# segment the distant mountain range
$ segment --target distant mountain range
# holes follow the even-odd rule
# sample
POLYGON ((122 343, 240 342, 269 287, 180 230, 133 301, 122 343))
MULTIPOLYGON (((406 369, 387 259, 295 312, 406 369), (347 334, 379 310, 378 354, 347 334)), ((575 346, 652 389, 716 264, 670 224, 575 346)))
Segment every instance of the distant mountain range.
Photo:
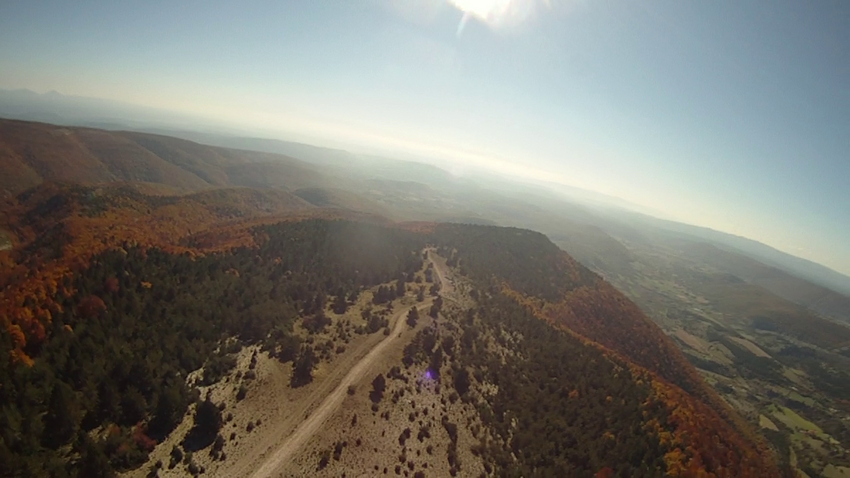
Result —
MULTIPOLYGON (((639 207, 599 194, 559 185, 525 185, 485 174, 466 179, 458 178, 435 166, 426 164, 351 153, 347 151, 273 139, 252 137, 225 125, 193 117, 111 100, 63 95, 54 91, 42 94, 27 90, 0 90, 0 117, 67 125, 85 126, 113 130, 129 130, 177 137, 212 146, 285 155, 309 163, 339 170, 362 177, 367 166, 370 175, 388 179, 405 181, 414 179, 443 192, 448 188, 453 193, 463 189, 484 187, 506 196, 517 198, 539 205, 577 203, 583 206, 573 218, 602 227, 605 231, 626 226, 638 230, 646 227, 709 242, 732 252, 739 252, 766 264, 845 295, 850 295, 850 277, 819 264, 778 250, 757 241, 710 229, 657 218, 641 212, 639 207), (540 201, 535 202, 535 193, 540 201), (588 219, 588 208, 592 217, 588 219)), ((267 164, 262 166, 253 165, 244 175, 255 177, 238 179, 235 185, 276 185, 269 178, 261 179, 263 168, 276 168, 267 164)), ((33 184, 35 177, 31 173, 23 170, 18 173, 26 176, 25 184, 33 184)), ((184 175, 178 174, 171 182, 180 181, 184 175)), ((202 187, 203 183, 194 182, 195 187, 202 187)), ((214 179, 209 185, 217 185, 214 179)))

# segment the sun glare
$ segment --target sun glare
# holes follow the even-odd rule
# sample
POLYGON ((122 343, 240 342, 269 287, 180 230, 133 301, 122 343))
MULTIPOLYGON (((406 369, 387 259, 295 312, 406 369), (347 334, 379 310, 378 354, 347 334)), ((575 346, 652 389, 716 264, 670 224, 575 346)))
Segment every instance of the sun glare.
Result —
POLYGON ((467 24, 472 18, 494 29, 498 29, 515 26, 521 24, 542 7, 551 8, 553 0, 444 0, 449 4, 463 12, 463 16, 459 24, 457 34, 459 38, 467 24))
POLYGON ((467 14, 475 16, 483 20, 488 21, 494 20, 505 13, 510 8, 511 0, 449 0, 449 2, 467 14))

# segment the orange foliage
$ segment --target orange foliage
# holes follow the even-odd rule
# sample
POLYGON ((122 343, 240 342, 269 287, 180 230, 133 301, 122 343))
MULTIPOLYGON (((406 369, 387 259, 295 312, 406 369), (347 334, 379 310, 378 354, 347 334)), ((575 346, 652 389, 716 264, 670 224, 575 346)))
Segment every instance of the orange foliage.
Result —
POLYGON ((737 432, 753 443, 759 453, 770 453, 761 438, 756 435, 748 424, 736 413, 707 385, 674 342, 632 302, 607 282, 599 281, 593 285, 581 287, 567 294, 563 301, 537 308, 540 316, 544 317, 551 323, 558 324, 636 364, 656 374, 665 380, 682 388, 722 417, 737 432))
POLYGON ((649 425, 655 429, 663 443, 671 447, 665 458, 669 476, 750 477, 766 477, 781 476, 778 469, 767 454, 735 432, 731 425, 709 406, 689 395, 681 389, 661 379, 656 378, 651 380, 653 392, 645 407, 663 406, 669 411, 668 426, 670 432, 663 432, 656 421, 649 425))
POLYGON ((626 297, 603 280, 568 292, 563 300, 554 304, 525 296, 503 285, 503 292, 527 307, 539 317, 613 356, 629 363, 635 381, 652 384, 652 394, 645 407, 666 408, 670 417, 665 431, 654 419, 646 424, 671 451, 665 456, 669 476, 744 477, 771 477, 781 476, 766 446, 755 435, 746 423, 708 387, 672 341, 626 297))
POLYGON ((17 348, 22 349, 26 344, 26 339, 20 325, 16 324, 12 324, 9 328, 9 331, 13 345, 17 348))
MULTIPOLYGON (((45 330, 53 315, 62 311, 56 299, 58 293, 70 297, 77 293, 66 286, 75 272, 86 268, 92 256, 107 250, 122 248, 125 244, 159 248, 174 254, 188 253, 193 255, 256 246, 253 228, 260 225, 317 218, 332 219, 353 219, 371 222, 387 222, 373 215, 330 209, 303 209, 303 203, 294 204, 287 194, 265 193, 247 189, 222 189, 181 196, 145 196, 135 187, 124 185, 89 188, 44 183, 17 201, 10 199, 0 212, 0 223, 13 234, 15 247, 0 254, 0 325, 11 331, 16 325, 17 348, 12 360, 28 364, 32 361, 22 350, 28 345, 37 345, 46 339, 45 330), (26 248, 46 239, 47 244, 25 253, 26 248), (55 202, 58 206, 44 207, 55 202), (93 203, 102 209, 91 208, 93 203)), ((111 277, 104 286, 108 291, 119 285, 111 277)))

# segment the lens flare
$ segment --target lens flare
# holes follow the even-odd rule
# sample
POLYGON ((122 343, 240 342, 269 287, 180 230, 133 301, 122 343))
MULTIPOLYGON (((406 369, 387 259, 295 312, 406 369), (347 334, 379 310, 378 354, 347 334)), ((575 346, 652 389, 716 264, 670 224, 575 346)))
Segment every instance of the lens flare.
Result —
POLYGON ((464 13, 458 26, 457 33, 459 38, 469 21, 474 19, 494 29, 519 25, 541 8, 551 8, 551 0, 446 0, 447 3, 464 13))
POLYGON ((449 0, 449 2, 465 13, 465 16, 469 15, 474 16, 480 19, 488 22, 497 18, 505 14, 510 8, 512 0, 449 0))

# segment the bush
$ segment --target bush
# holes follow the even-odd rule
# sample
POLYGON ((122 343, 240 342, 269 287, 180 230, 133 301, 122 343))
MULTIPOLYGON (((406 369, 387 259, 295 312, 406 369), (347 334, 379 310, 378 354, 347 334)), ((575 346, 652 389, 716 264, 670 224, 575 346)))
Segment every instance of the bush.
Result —
POLYGON ((377 404, 382 400, 383 396, 386 386, 386 380, 382 374, 378 374, 372 382, 372 390, 370 393, 370 398, 373 403, 377 404))
POLYGON ((223 421, 221 411, 211 400, 208 394, 206 399, 197 405, 194 418, 195 420, 194 426, 187 435, 184 440, 183 445, 187 450, 194 451, 205 448, 213 443, 222 425, 223 421))
POLYGON ((317 469, 322 470, 327 467, 330 461, 330 458, 331 454, 329 450, 324 450, 320 453, 320 457, 317 469))

